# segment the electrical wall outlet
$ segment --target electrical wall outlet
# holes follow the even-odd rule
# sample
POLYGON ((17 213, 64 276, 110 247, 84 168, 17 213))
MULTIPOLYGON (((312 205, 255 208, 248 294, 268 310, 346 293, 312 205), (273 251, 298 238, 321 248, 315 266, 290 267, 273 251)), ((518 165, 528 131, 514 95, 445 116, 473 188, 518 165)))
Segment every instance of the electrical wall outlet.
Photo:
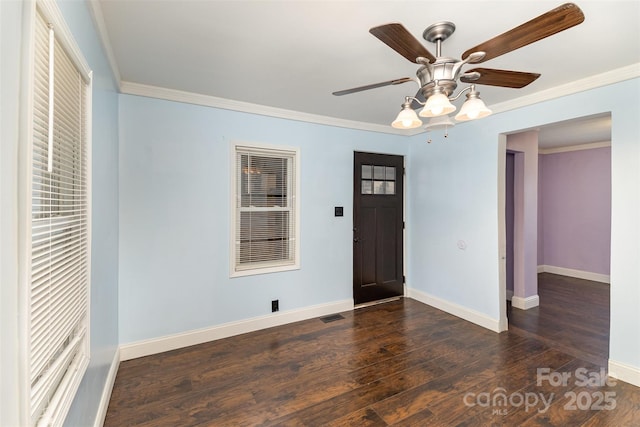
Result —
POLYGON ((271 302, 271 306, 272 312, 276 312, 279 311, 279 300, 274 300, 271 302))

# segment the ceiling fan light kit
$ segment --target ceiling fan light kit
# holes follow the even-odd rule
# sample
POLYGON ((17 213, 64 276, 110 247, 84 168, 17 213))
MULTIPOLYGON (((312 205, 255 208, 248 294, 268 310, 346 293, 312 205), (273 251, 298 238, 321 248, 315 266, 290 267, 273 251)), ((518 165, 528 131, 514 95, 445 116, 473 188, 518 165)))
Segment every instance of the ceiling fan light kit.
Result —
POLYGON ((443 129, 447 130, 449 128, 455 126, 455 122, 451 119, 451 117, 447 115, 435 117, 430 118, 424 128, 428 131, 443 129))
POLYGON ((461 121, 465 121, 479 119, 489 116, 492 112, 484 103, 479 96, 479 92, 472 90, 466 95, 467 99, 462 106, 460 111, 455 117, 456 120, 461 121))
POLYGON ((455 118, 458 122, 484 118, 491 114, 491 110, 484 104, 475 88, 475 84, 515 88, 522 88, 536 80, 541 74, 518 71, 478 68, 462 72, 463 65, 483 62, 540 40, 584 22, 584 15, 578 6, 572 3, 566 3, 464 52, 461 60, 442 56, 441 51, 442 44, 455 30, 455 25, 447 21, 435 23, 426 28, 423 33, 423 39, 436 45, 436 55, 431 54, 402 24, 392 23, 371 28, 369 32, 408 60, 421 66, 416 73, 418 79, 412 79, 407 77, 335 92, 332 94, 339 96, 390 85, 396 85, 411 81, 418 82, 420 89, 414 97, 407 96, 397 117, 392 123, 393 128, 410 129, 419 127, 423 124, 413 109, 423 107, 418 116, 430 118, 445 116, 457 110, 451 102, 456 100, 467 91, 466 99, 455 118), (458 81, 470 84, 455 95, 453 93, 458 85, 458 81))
POLYGON ((437 92, 432 95, 428 97, 424 107, 419 114, 420 117, 436 117, 448 114, 455 111, 457 109, 455 105, 451 104, 450 100, 443 92, 437 92))
MULTIPOLYGON (((435 93, 429 97, 425 103, 414 97, 405 97, 405 101, 400 112, 392 124, 393 128, 406 129, 410 129, 420 127, 422 123, 413 110, 411 108, 414 102, 424 106, 418 116, 434 119, 434 118, 445 117, 450 121, 448 114, 454 112, 457 108, 449 101, 454 101, 461 96, 464 92, 469 91, 466 95, 467 99, 462 106, 461 110, 454 118, 459 121, 466 121, 478 119, 486 117, 493 113, 484 103, 475 89, 475 85, 470 85, 459 92, 455 97, 449 98, 445 95, 439 92, 435 93), (414 113, 411 116, 411 120, 409 120, 410 112, 414 113)), ((429 123, 433 123, 431 119, 429 123)))
POLYGON ((392 123, 392 127, 400 129, 410 129, 420 127, 422 123, 415 111, 411 107, 411 101, 412 97, 406 97, 405 101, 400 112, 396 118, 392 123))
MULTIPOLYGON (((443 137, 448 139, 448 129, 455 126, 455 123, 450 116, 446 115, 434 117, 430 117, 425 127, 426 131, 429 132, 440 130, 444 130, 443 137)), ((429 137, 427 140, 427 143, 431 143, 433 138, 429 137)))

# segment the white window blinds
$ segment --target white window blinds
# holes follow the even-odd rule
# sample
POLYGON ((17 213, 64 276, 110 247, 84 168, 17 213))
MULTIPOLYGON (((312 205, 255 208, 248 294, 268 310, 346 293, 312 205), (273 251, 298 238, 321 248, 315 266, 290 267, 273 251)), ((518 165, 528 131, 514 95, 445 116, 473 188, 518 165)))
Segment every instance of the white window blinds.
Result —
POLYGON ((32 425, 61 425, 88 363, 89 223, 88 190, 87 115, 88 83, 58 40, 54 27, 38 12, 36 16, 35 34, 31 157, 29 166, 30 174, 30 249, 28 291, 28 324, 29 336, 28 355, 30 395, 30 416, 32 425))
POLYGON ((236 272, 240 271, 292 266, 297 264, 297 193, 297 153, 293 151, 237 146, 235 156, 235 224, 234 267, 236 272))

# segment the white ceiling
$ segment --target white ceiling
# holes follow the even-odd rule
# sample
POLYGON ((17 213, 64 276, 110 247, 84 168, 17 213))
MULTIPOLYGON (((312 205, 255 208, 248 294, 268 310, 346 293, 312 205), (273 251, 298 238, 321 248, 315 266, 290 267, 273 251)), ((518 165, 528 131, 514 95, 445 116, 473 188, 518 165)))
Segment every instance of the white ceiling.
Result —
MULTIPOLYGON (((417 85, 411 82, 338 97, 330 95, 333 91, 404 77, 414 77, 418 66, 408 61, 369 33, 371 27, 392 22, 400 22, 435 55, 435 46, 421 39, 423 30, 432 23, 445 20, 456 23, 456 31, 442 46, 443 55, 459 58, 463 51, 508 30, 560 5, 559 1, 277 1, 100 0, 101 17, 123 86, 129 83, 154 86, 246 103, 374 125, 388 125, 398 112, 404 96, 416 94, 417 85)), ((586 18, 582 24, 528 46, 483 63, 483 67, 542 73, 541 77, 524 89, 478 86, 483 100, 495 110, 522 97, 531 97, 555 87, 570 85, 577 80, 590 79, 612 70, 632 68, 640 62, 640 1, 577 1, 586 18)))
POLYGON ((548 124, 540 128, 538 135, 539 148, 546 149, 586 144, 593 144, 607 142, 611 141, 611 114, 601 114, 567 121, 548 124))

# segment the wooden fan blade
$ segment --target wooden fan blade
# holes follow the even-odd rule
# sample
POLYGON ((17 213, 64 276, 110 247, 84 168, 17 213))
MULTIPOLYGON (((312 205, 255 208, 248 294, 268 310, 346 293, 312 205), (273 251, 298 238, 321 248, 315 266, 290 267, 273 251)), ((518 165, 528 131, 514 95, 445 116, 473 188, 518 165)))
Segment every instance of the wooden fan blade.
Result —
POLYGON ((477 79, 471 79, 461 76, 460 81, 467 83, 506 87, 511 88, 521 88, 526 86, 536 80, 541 74, 506 70, 482 68, 477 68, 466 71, 466 73, 478 72, 481 76, 477 79))
POLYGON ((340 96, 358 92, 376 88, 392 85, 402 84, 410 81, 414 81, 414 79, 407 77, 403 78, 392 80, 384 82, 372 84, 354 88, 333 92, 332 94, 336 96, 340 96))
POLYGON ((396 23, 391 23, 371 28, 369 32, 394 50, 413 63, 418 63, 415 58, 422 57, 427 58, 432 64, 436 59, 426 48, 423 44, 418 41, 402 24, 396 23))
POLYGON ((540 40, 555 34, 579 24, 584 21, 584 14, 578 6, 572 3, 566 3, 521 25, 510 30, 468 50, 463 53, 462 59, 466 59, 471 54, 475 52, 482 51, 486 53, 483 59, 476 62, 478 63, 486 61, 540 40))

